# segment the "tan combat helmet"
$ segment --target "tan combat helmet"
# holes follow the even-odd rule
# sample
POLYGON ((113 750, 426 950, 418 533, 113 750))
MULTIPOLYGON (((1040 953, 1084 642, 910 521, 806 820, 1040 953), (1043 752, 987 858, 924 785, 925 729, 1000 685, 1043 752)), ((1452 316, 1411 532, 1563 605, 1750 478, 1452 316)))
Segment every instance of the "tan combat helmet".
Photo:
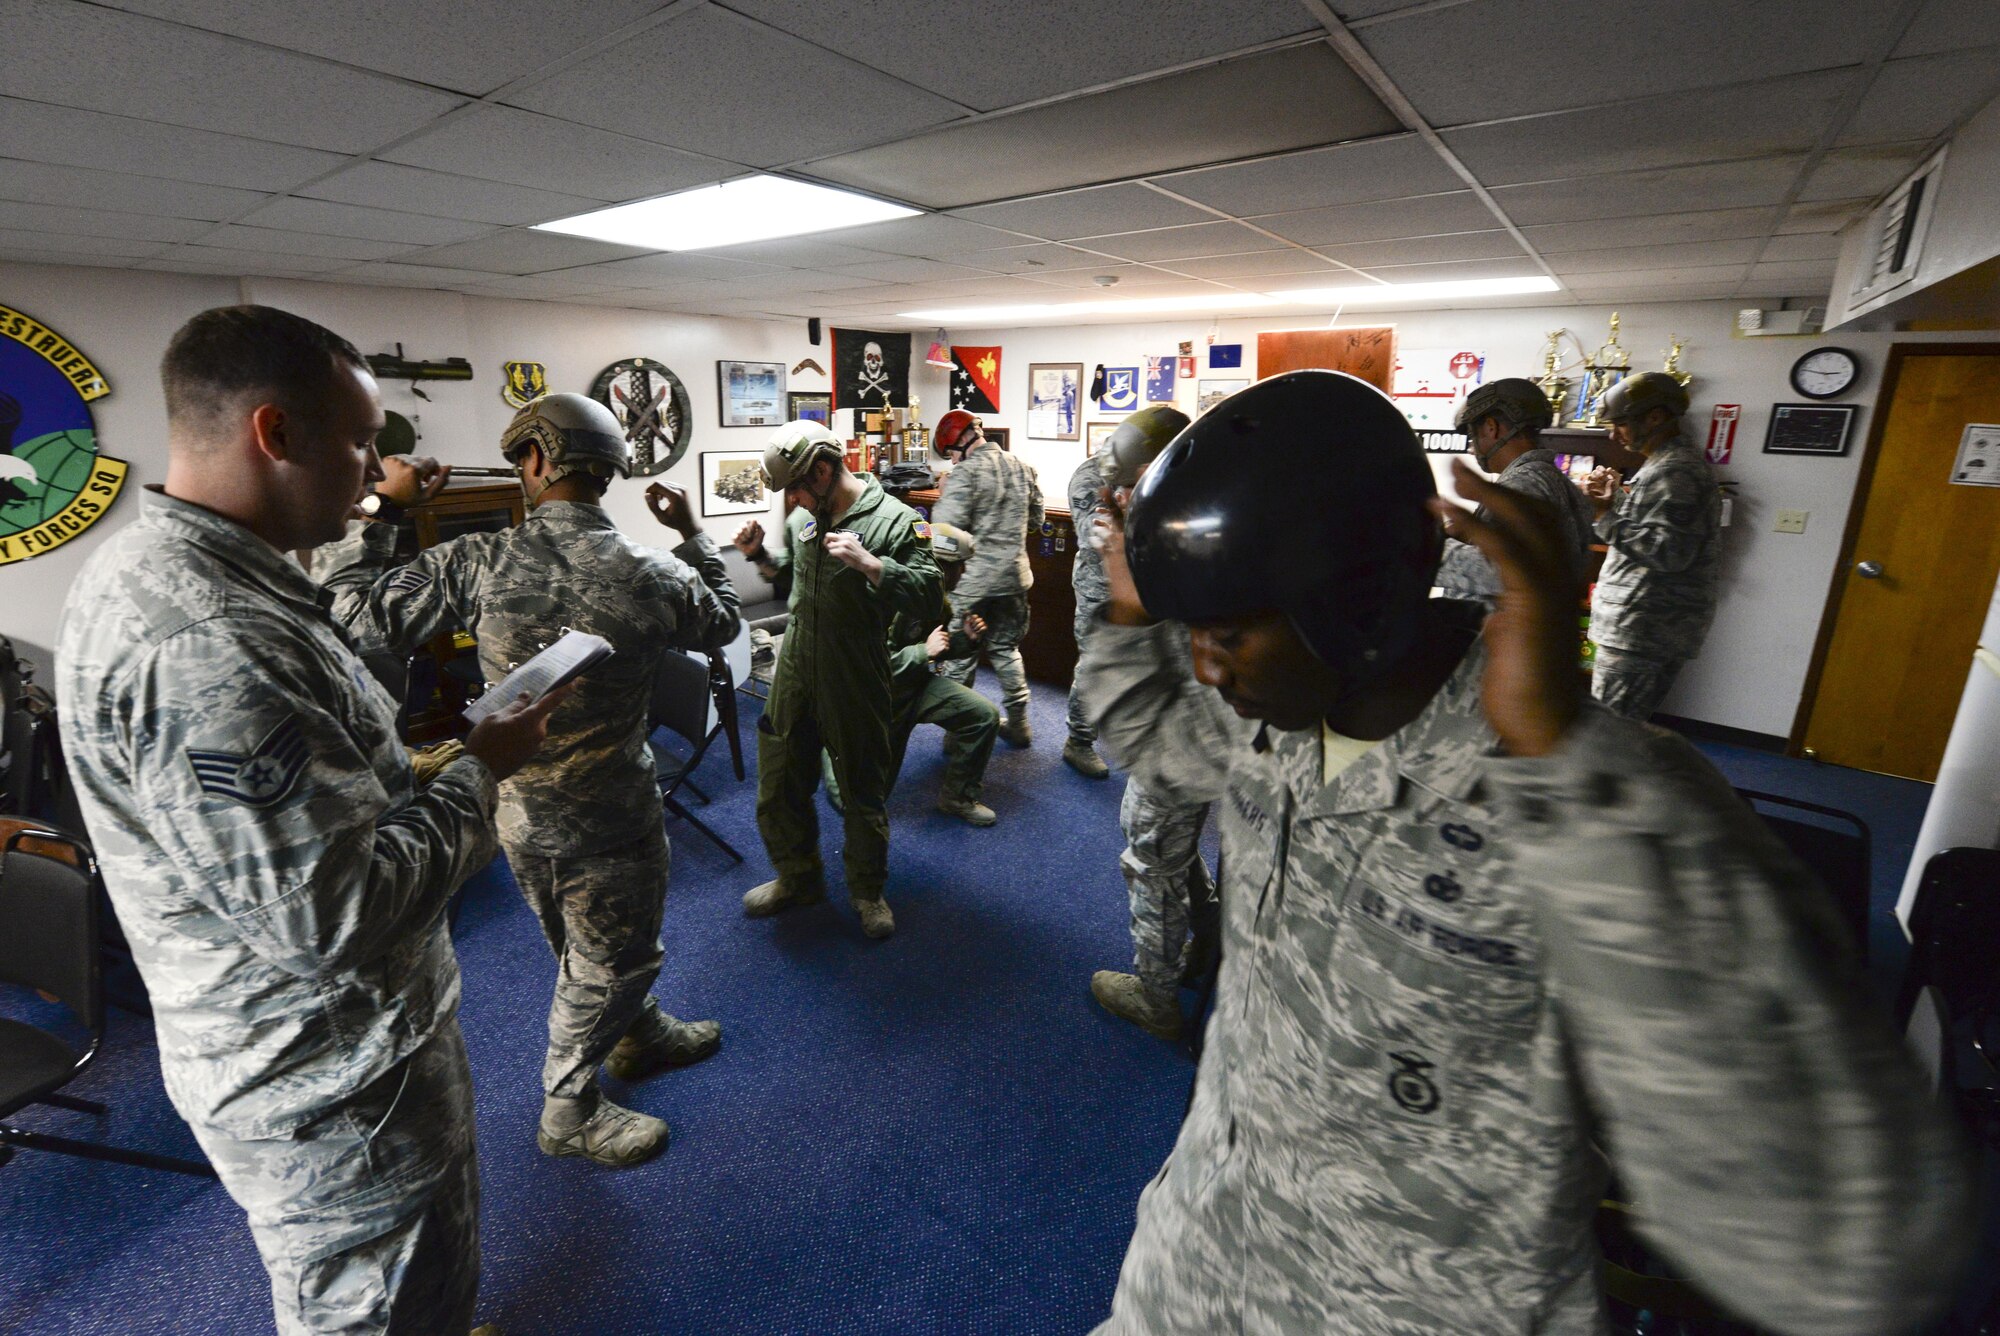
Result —
POLYGON ((782 492, 803 478, 817 459, 824 455, 840 461, 846 452, 839 439, 825 425, 802 419, 785 424, 770 439, 763 454, 762 469, 765 486, 775 492, 782 492))
POLYGON ((1454 416, 1454 429, 1465 434, 1487 416, 1499 417, 1508 429, 1538 431, 1549 427, 1554 419, 1554 412, 1544 391, 1534 382, 1518 377, 1508 377, 1478 386, 1467 395, 1454 416))
POLYGON ((1642 371, 1625 377, 1612 386, 1603 397, 1600 414, 1604 419, 1612 421, 1637 420, 1655 408, 1663 408, 1676 419, 1687 412, 1690 401, 1686 388, 1673 376, 1661 371, 1642 371))
POLYGON ((629 477, 633 466, 633 450, 616 418, 602 403, 577 393, 550 393, 531 400, 520 409, 503 433, 500 448, 507 461, 518 469, 529 445, 538 447, 552 472, 531 503, 544 491, 573 474, 587 473, 600 478, 629 477))

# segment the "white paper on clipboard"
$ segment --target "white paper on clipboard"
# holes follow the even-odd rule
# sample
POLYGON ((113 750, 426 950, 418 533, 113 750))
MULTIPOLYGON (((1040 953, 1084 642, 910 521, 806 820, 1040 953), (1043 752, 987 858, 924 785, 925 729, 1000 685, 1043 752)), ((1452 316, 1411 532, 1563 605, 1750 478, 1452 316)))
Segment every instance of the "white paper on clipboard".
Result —
POLYGON ((609 642, 601 637, 572 630, 525 663, 516 668, 463 711, 463 716, 476 725, 525 693, 535 702, 611 656, 614 651, 609 642))

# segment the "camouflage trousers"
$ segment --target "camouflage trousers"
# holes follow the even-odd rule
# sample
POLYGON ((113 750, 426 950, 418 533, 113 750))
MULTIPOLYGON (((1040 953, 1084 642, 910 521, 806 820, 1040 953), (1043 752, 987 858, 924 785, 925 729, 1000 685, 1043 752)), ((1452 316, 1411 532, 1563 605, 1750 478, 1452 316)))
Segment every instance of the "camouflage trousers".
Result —
POLYGON ((1599 645, 1596 652, 1592 677, 1592 693, 1598 701, 1619 715, 1640 722, 1647 721, 1670 690, 1686 660, 1681 657, 1665 658, 1599 645))
POLYGON ((545 1094, 577 1099, 595 1086, 597 1068, 628 1029, 658 1007, 648 995, 664 959, 660 935, 671 858, 663 828, 644 837, 600 854, 555 858, 509 848, 508 859, 524 899, 536 915, 558 964, 548 1023, 548 1044, 543 1074, 545 1094))
POLYGON ((1136 781, 1129 778, 1120 804, 1119 823, 1128 845, 1119 858, 1127 882, 1134 956, 1134 973, 1150 990, 1171 992, 1178 987, 1183 955, 1195 911, 1211 912, 1215 901, 1214 882, 1199 852, 1199 838, 1209 810, 1206 804, 1184 806, 1167 803, 1150 794, 1136 781))
MULTIPOLYGON (((1095 744, 1097 733, 1084 707, 1077 679, 1073 679, 1067 702, 1068 741, 1089 748, 1095 744)), ((1094 620, 1099 603, 1079 599, 1074 622, 1074 636, 1080 655, 1094 620)))
POLYGON ((974 682, 980 651, 985 653, 999 679, 1002 702, 1010 714, 1025 711, 1031 693, 1018 645, 1028 630, 1029 615, 1027 594, 983 598, 968 607, 955 607, 948 630, 960 632, 967 612, 976 609, 988 626, 976 652, 964 658, 939 660, 940 674, 968 688, 974 682))
POLYGON ((468 1331, 472 1324, 479 1277, 479 1197, 471 1077, 458 1021, 453 1016, 422 1049, 333 1109, 288 1137, 243 1141, 195 1126, 197 1138, 233 1199, 244 1209, 270 1280, 279 1336, 427 1336, 468 1331))
MULTIPOLYGON (((935 724, 944 730, 945 770, 939 787, 942 799, 968 803, 979 799, 983 785, 983 775, 997 739, 999 712, 982 694, 932 673, 921 694, 897 722, 891 780, 899 776, 913 729, 919 724, 935 724)), ((829 799, 838 808, 843 804, 830 753, 822 751, 822 779, 829 799)))

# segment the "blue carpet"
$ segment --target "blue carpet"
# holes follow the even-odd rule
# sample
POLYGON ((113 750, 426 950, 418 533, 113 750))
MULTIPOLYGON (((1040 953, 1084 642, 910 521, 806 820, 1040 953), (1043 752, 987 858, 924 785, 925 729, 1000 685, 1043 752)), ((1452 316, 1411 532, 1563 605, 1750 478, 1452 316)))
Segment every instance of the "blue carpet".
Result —
MULTIPOLYGON (((695 776, 715 803, 693 809, 747 855, 742 866, 677 822, 660 999, 671 1012, 723 1021, 724 1049, 710 1062, 612 1093, 671 1122, 675 1143, 658 1162, 622 1173, 542 1157, 532 1145, 552 961, 502 862, 469 882, 457 937, 466 984, 463 1018, 475 1074, 485 1202, 482 1315, 515 1336, 533 1333, 1078 1333, 1105 1315, 1140 1187, 1157 1171, 1180 1118, 1192 1068, 1173 1048, 1098 1012, 1086 992, 1091 970, 1130 966, 1115 814, 1121 782, 1087 782, 1060 765, 1063 694, 1036 686, 1032 750, 997 749, 985 793, 1001 824, 980 832, 932 810, 941 761, 936 730, 919 730, 892 807, 891 898, 899 933, 884 944, 865 941, 846 906, 836 858, 828 904, 755 923, 740 917, 739 894, 768 875, 754 827, 754 781, 737 783, 719 743, 695 776)), ((218 1186, 25 1150, 0 1175, 0 1332, 269 1332, 268 1288, 241 1215, 218 1186)), ((108 1120, 38 1107, 15 1118, 24 1127, 184 1155, 195 1149, 161 1089, 150 1023, 114 1011, 103 1058, 72 1090, 113 1105, 108 1120)), ((1703 744, 1732 782, 1858 811, 1876 826, 1877 906, 1893 897, 1928 787, 1703 744)), ((839 828, 822 806, 824 847, 836 848, 839 828)), ((54 1014, 10 996, 7 1014, 54 1014)))

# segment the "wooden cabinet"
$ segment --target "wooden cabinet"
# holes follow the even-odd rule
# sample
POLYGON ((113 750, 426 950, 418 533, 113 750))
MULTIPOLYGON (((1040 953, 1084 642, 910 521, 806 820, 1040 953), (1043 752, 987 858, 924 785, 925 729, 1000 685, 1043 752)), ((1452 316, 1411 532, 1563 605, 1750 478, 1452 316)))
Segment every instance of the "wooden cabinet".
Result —
MULTIPOLYGON (((1026 548, 1034 584, 1029 591, 1030 627, 1020 646, 1025 669, 1031 679, 1067 688, 1072 681, 1078 653, 1074 638, 1075 601, 1072 583, 1072 567, 1077 543, 1068 510, 1048 510, 1038 535, 1029 539, 1026 548)), ((904 494, 901 498, 928 519, 940 493, 935 489, 920 489, 904 494)))
MULTIPOLYGON (((407 741, 419 747, 470 731, 461 714, 483 676, 478 669, 475 642, 462 629, 433 637, 411 661, 404 697, 407 741)), ((393 564, 405 564, 421 552, 466 533, 500 531, 520 524, 525 516, 525 499, 518 483, 470 479, 450 484, 437 497, 411 508, 400 524, 393 564)))

